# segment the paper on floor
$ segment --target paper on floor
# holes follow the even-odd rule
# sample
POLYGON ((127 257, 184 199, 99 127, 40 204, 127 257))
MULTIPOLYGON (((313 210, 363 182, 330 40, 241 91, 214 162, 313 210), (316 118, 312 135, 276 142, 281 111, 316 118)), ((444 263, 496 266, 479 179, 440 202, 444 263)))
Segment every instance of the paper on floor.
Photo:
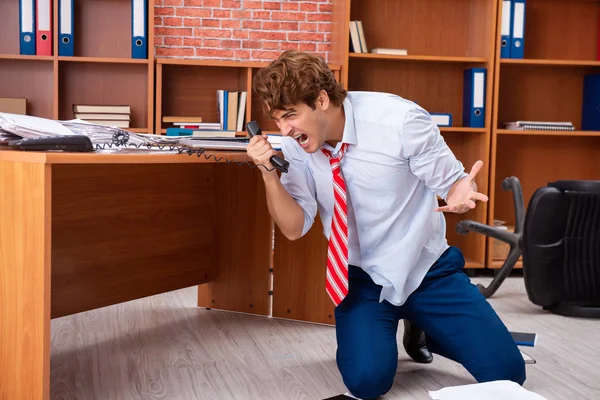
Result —
POLYGON ((497 381, 458 386, 447 387, 437 391, 429 391, 430 397, 435 400, 504 400, 508 399, 515 400, 548 400, 543 397, 535 393, 529 391, 514 382, 506 380, 497 381))

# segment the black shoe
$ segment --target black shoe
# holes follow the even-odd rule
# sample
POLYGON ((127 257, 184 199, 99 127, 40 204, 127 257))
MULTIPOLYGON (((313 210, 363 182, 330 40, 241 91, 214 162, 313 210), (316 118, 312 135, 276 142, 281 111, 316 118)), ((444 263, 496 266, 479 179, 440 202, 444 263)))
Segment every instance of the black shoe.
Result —
POLYGON ((408 355, 415 361, 421 363, 431 363, 433 359, 433 356, 426 346, 426 342, 425 333, 419 328, 411 324, 410 320, 404 319, 404 328, 403 345, 408 355))

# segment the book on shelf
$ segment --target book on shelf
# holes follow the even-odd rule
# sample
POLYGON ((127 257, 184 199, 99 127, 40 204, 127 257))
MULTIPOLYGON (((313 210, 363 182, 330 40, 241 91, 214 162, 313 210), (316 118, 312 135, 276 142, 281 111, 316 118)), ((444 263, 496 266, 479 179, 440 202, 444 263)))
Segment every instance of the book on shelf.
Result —
POLYGON ((22 98, 0 98, 0 112, 16 114, 26 115, 26 107, 27 103, 26 99, 22 98))
POLYGON ((245 91, 232 91, 220 89, 216 91, 217 103, 217 118, 220 124, 220 129, 227 131, 231 130, 236 131, 240 131, 244 130, 244 121, 246 108, 247 92, 245 91))
POLYGON ((572 122, 562 121, 555 122, 553 121, 510 121, 502 123, 503 129, 514 130, 528 130, 551 131, 574 131, 575 128, 572 122))
POLYGON ((396 55, 406 55, 408 54, 407 49, 395 48, 381 48, 377 47, 379 48, 373 48, 371 52, 373 54, 396 55))
POLYGON ((131 107, 128 105, 99 105, 73 104, 73 110, 74 118, 89 122, 95 124, 113 126, 125 129, 130 128, 131 107))
POLYGON ((131 107, 128 105, 96 105, 78 104, 74 104, 73 107, 73 113, 103 113, 126 114, 131 114, 131 107))
POLYGON ((452 125, 452 114, 448 113, 437 113, 431 112, 430 115, 433 122, 439 127, 451 127, 452 125))
POLYGON ((203 122, 203 118, 200 116, 164 116, 161 120, 165 123, 171 123, 175 125, 190 124, 199 123, 203 122))
POLYGON ((362 21, 360 20, 350 21, 350 50, 355 53, 368 53, 375 54, 398 55, 407 55, 407 49, 399 48, 392 48, 376 47, 370 50, 367 44, 362 21))
POLYGON ((368 45, 367 47, 363 26, 362 21, 350 21, 350 39, 351 50, 356 53, 368 53, 368 45))

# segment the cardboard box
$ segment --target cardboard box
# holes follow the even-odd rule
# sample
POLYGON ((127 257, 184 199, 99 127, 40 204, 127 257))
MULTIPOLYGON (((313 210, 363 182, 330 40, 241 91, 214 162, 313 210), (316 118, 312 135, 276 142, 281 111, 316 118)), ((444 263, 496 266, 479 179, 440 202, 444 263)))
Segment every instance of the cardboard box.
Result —
POLYGON ((16 114, 26 115, 26 99, 18 98, 0 98, 0 112, 16 114))

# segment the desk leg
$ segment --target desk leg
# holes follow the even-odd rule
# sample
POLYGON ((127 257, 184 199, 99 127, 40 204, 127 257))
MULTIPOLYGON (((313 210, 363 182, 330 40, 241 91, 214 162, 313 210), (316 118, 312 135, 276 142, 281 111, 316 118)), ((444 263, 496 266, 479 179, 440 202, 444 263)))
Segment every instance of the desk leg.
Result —
POLYGON ((51 167, 45 164, 13 162, 0 162, 0 372, 0 399, 22 399, 49 399, 50 353, 50 235, 51 167))
POLYGON ((198 306, 263 315, 268 315, 269 268, 271 264, 272 242, 272 233, 271 220, 267 208, 263 182, 260 171, 243 165, 222 163, 214 165, 215 241, 215 257, 216 263, 208 279, 210 283, 198 286, 198 306))

